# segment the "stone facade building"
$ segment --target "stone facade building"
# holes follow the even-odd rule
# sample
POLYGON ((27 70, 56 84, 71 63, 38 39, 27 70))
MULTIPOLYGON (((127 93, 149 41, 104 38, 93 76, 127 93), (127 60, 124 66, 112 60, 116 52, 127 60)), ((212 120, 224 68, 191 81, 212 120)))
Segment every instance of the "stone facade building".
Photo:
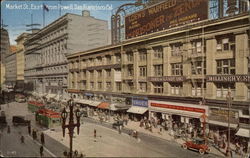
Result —
POLYGON ((121 102, 116 104, 124 102, 132 107, 136 104, 145 104, 147 110, 143 109, 140 113, 140 107, 136 110, 128 110, 128 112, 142 114, 148 110, 148 118, 157 117, 160 119, 174 120, 177 122, 199 122, 203 112, 208 117, 207 121, 213 129, 213 125, 227 128, 227 105, 232 103, 230 116, 231 122, 231 128, 236 128, 239 122, 243 126, 249 124, 249 118, 250 90, 250 61, 249 46, 250 48, 249 16, 248 12, 215 20, 207 20, 176 27, 127 40, 120 44, 112 45, 86 51, 75 53, 67 56, 69 63, 68 87, 71 94, 78 99, 82 99, 85 104, 90 104, 88 100, 103 102, 111 97, 117 99, 110 99, 111 103, 119 98, 121 102))
POLYGON ((14 88, 16 84, 17 74, 16 57, 16 52, 12 52, 7 54, 6 53, 5 60, 5 67, 6 71, 5 78, 5 84, 7 87, 8 88, 14 89, 14 88))
POLYGON ((16 60, 16 67, 17 65, 16 72, 17 74, 16 75, 17 79, 16 77, 16 91, 23 91, 24 89, 24 63, 25 65, 24 57, 24 53, 25 51, 24 46, 23 44, 28 37, 29 34, 27 33, 21 33, 23 34, 19 35, 15 41, 17 42, 16 60))
POLYGON ((9 53, 10 50, 9 49, 10 45, 8 31, 6 29, 2 28, 1 28, 0 32, 1 36, 0 49, 0 67, 1 65, 0 72, 0 86, 1 88, 0 87, 1 91, 5 82, 5 55, 9 53))
POLYGON ((68 74, 67 59, 64 54, 71 54, 71 53, 89 49, 105 45, 110 43, 110 32, 108 29, 108 22, 103 20, 96 19, 90 15, 89 11, 83 11, 81 15, 70 14, 66 14, 32 35, 25 43, 26 50, 25 55, 25 80, 34 84, 35 91, 40 94, 49 97, 53 97, 58 96, 67 95, 67 76, 68 74))

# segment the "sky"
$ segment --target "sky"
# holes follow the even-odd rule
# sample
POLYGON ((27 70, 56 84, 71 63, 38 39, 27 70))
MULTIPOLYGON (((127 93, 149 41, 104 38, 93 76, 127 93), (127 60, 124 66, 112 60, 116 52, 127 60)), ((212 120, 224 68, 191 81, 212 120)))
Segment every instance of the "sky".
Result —
POLYGON ((72 13, 82 15, 82 9, 90 10, 90 15, 96 18, 109 21, 109 29, 110 27, 110 20, 113 10, 123 4, 136 1, 134 0, 104 0, 100 1, 94 0, 60 0, 62 1, 57 0, 53 1, 54 0, 41 1, 43 0, 23 0, 19 1, 8 0, 1 1, 1 19, 6 27, 3 27, 9 31, 10 41, 11 45, 16 44, 15 40, 17 36, 24 32, 28 32, 27 29, 30 29, 26 25, 31 24, 31 14, 33 17, 33 23, 42 25, 37 27, 43 28, 43 4, 48 7, 49 11, 45 11, 45 26, 51 23, 60 17, 60 10, 58 6, 61 6, 61 16, 67 13, 72 13))

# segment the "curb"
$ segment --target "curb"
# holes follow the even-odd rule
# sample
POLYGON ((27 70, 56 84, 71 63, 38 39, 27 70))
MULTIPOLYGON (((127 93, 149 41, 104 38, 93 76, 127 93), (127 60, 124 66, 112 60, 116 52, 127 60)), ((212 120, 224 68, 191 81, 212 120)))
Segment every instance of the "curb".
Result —
MULTIPOLYGON (((174 141, 176 144, 180 145, 182 144, 178 143, 177 139, 172 138, 172 135, 170 140, 162 138, 158 136, 152 135, 148 133, 142 132, 140 132, 140 135, 149 136, 153 138, 155 138, 160 139, 165 141, 170 142, 174 141)), ((112 123, 108 122, 103 122, 101 123, 96 119, 90 117, 86 117, 86 118, 98 123, 98 124, 103 126, 104 124, 107 125, 111 125, 109 128, 112 128, 112 123)), ((134 130, 126 127, 123 127, 123 131, 122 133, 124 133, 129 134, 127 133, 126 132, 132 131, 130 130, 134 130), (125 129, 126 131, 125 133, 124 131, 125 129)), ((225 156, 218 155, 214 153, 208 153, 211 155, 218 157, 223 157, 225 156)), ((220 152, 224 155, 225 154, 221 151, 218 152, 220 152)), ((106 127, 108 126, 104 126, 106 127)), ((216 147, 215 149, 217 149, 216 147)))

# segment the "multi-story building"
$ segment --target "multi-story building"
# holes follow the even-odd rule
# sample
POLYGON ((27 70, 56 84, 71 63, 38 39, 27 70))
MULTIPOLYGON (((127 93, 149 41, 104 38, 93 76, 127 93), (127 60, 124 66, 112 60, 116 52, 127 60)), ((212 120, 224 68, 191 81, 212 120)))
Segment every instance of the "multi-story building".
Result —
POLYGON ((36 92, 42 94, 50 94, 46 97, 55 97, 55 95, 67 95, 67 76, 68 72, 67 61, 65 54, 71 54, 71 53, 89 49, 105 45, 110 43, 110 32, 108 29, 108 22, 103 20, 95 19, 97 18, 92 17, 88 11, 83 11, 81 15, 70 14, 66 14, 40 30, 34 34, 24 43, 26 48, 25 57, 25 79, 28 82, 33 82, 34 86, 36 92))
POLYGON ((9 53, 10 50, 9 49, 10 46, 9 37, 7 30, 3 28, 1 28, 0 32, 1 36, 0 49, 0 67, 1 65, 0 72, 0 88, 1 86, 0 91, 1 91, 3 87, 3 85, 5 82, 5 55, 9 53))
POLYGON ((16 80, 16 91, 23 91, 24 89, 24 50, 25 52, 24 46, 23 44, 28 37, 29 34, 27 33, 21 33, 23 34, 19 35, 15 41, 17 42, 16 60, 16 74, 17 72, 16 77, 17 77, 16 80))
POLYGON ((91 104, 87 99, 95 101, 104 102, 110 97, 116 99, 109 99, 111 103, 115 100, 120 100, 118 104, 123 104, 135 105, 143 106, 128 110, 128 112, 143 114, 148 110, 147 118, 156 117, 160 119, 175 120, 175 122, 190 123, 200 122, 200 118, 208 116, 206 120, 209 124, 210 128, 227 128, 228 112, 227 106, 231 103, 230 116, 230 127, 234 129, 240 124, 249 124, 249 119, 247 119, 243 122, 239 119, 240 115, 249 118, 250 92, 250 61, 249 50, 250 44, 249 13, 244 13, 227 17, 219 19, 196 22, 141 36, 126 40, 121 44, 111 45, 68 55, 69 65, 69 79, 68 84, 69 92, 76 98, 81 99, 84 104, 91 104))
POLYGON ((16 40, 17 44, 18 45, 11 45, 10 48, 10 53, 6 54, 5 57, 5 65, 6 70, 5 81, 6 86, 14 90, 19 91, 23 91, 24 89, 24 48, 23 44, 26 39, 28 35, 27 33, 22 33, 22 34, 18 36, 16 40))
POLYGON ((13 90, 16 85, 17 75, 16 56, 17 46, 15 45, 11 45, 10 47, 10 51, 9 53, 5 55, 5 67, 6 71, 5 78, 5 83, 6 87, 11 89, 13 90))

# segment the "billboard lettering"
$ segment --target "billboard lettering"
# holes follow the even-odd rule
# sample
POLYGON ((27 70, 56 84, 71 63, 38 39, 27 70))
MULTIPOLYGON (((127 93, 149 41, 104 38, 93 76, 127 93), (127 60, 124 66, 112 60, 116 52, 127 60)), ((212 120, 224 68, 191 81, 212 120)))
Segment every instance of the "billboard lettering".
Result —
POLYGON ((196 21, 203 20, 208 18, 208 0, 169 0, 135 13, 125 17, 125 25, 126 39, 151 33, 177 26, 196 21))

